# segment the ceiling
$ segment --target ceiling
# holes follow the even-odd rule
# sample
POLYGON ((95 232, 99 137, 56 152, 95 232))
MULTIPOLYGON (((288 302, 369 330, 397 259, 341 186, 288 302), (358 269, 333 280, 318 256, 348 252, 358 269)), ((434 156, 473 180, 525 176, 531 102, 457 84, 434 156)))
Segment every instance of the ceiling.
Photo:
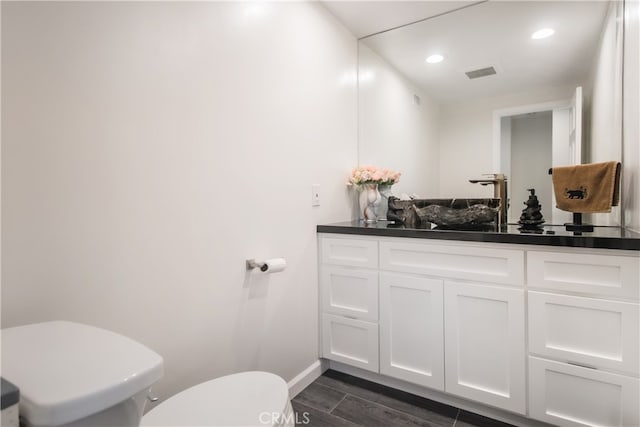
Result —
POLYGON ((387 1, 367 0, 347 1, 339 0, 337 1, 322 1, 326 8, 335 16, 358 38, 366 36, 450 11, 478 2, 479 1, 461 1, 457 0, 439 1, 387 1))
POLYGON ((434 18, 362 39, 361 43, 365 44, 432 97, 441 101, 456 101, 468 97, 493 96, 538 88, 561 87, 580 84, 593 66, 596 51, 609 3, 604 1, 518 1, 479 2, 433 1, 372 1, 324 2, 326 6, 358 37, 379 32, 430 16, 434 18), (466 77, 465 72, 493 65, 498 74, 473 80, 466 77), (552 27, 557 31, 551 38, 532 41, 530 34, 543 27, 552 27), (436 52, 445 55, 445 60, 438 64, 426 64, 425 57, 436 52), (458 9, 450 14, 444 12, 458 9))

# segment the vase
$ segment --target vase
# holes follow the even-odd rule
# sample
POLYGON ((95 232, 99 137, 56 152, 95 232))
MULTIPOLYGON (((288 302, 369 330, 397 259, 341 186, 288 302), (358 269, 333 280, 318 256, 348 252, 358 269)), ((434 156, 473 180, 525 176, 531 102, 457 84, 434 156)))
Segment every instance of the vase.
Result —
POLYGON ((392 194, 391 189, 392 186, 387 184, 378 184, 378 190, 381 196, 381 201, 377 211, 378 218, 383 219, 387 219, 388 206, 388 202, 389 198, 392 194))
POLYGON ((359 201, 360 215, 365 223, 373 223, 377 222, 377 208, 381 201, 381 196, 378 190, 378 184, 365 184, 360 187, 359 201))

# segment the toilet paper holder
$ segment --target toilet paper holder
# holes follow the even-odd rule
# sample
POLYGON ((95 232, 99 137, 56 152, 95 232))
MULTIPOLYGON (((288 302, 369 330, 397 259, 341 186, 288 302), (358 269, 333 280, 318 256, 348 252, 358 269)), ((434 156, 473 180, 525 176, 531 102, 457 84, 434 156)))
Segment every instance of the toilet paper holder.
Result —
POLYGON ((248 270, 252 270, 256 268, 260 268, 260 271, 264 272, 268 270, 268 266, 266 263, 262 262, 256 262, 255 259, 248 259, 250 260, 246 260, 246 269, 248 270))
POLYGON ((275 258, 273 259, 269 259, 262 262, 258 262, 254 259, 250 259, 246 260, 246 269, 249 270, 258 269, 262 272, 270 273, 274 273, 283 271, 286 267, 286 260, 283 258, 275 258))

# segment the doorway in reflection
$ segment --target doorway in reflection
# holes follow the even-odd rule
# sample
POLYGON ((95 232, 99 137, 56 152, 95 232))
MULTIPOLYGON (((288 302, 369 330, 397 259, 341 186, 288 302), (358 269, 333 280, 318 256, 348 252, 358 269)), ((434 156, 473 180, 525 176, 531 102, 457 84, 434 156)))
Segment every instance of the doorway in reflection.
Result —
POLYGON ((552 111, 536 112, 504 117, 501 119, 502 139, 502 153, 507 160, 503 166, 505 173, 509 179, 509 198, 511 202, 511 208, 508 214, 508 223, 517 223, 523 206, 521 202, 525 200, 529 188, 534 188, 542 207, 542 214, 547 223, 553 223, 551 210, 552 206, 552 185, 546 170, 538 165, 552 165, 552 126, 552 111))

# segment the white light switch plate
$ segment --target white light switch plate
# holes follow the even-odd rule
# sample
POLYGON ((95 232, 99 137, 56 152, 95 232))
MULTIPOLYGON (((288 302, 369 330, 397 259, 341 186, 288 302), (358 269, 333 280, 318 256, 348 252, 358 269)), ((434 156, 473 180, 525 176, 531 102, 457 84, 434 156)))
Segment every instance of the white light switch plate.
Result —
POLYGON ((313 184, 312 187, 312 206, 320 206, 320 185, 318 184, 313 184))

